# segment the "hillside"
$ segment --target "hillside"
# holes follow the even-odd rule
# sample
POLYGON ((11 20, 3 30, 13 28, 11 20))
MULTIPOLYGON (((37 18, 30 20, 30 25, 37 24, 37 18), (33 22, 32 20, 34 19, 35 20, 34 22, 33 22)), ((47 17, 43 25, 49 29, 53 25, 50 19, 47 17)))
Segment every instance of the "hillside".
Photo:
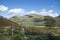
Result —
POLYGON ((8 27, 11 26, 17 27, 21 27, 21 25, 19 25, 19 24, 8 19, 3 17, 4 16, 0 16, 0 29, 5 27, 8 26, 8 27))
POLYGON ((42 25, 43 27, 44 23, 44 20, 43 22, 44 16, 39 15, 35 14, 28 14, 30 15, 18 16, 14 16, 9 19, 18 23, 22 23, 24 25, 30 25, 33 26, 31 25, 36 26, 42 25))

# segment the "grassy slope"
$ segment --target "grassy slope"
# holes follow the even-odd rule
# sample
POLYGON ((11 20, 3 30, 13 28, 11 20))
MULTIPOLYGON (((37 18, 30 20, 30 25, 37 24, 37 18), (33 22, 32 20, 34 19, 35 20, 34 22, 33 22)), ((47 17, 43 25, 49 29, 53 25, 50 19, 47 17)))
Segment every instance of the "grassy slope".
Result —
POLYGON ((42 26, 38 27, 40 26, 35 26, 37 27, 25 27, 25 30, 32 32, 32 31, 35 32, 41 33, 39 32, 48 33, 52 33, 57 36, 60 36, 60 28, 56 28, 54 27, 50 29, 46 27, 42 26))

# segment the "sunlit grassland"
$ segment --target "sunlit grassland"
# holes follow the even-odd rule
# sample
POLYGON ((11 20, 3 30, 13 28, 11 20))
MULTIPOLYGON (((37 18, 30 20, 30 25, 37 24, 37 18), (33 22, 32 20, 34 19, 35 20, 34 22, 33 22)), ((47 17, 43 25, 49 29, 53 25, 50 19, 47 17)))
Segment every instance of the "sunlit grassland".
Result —
POLYGON ((26 31, 33 32, 41 33, 39 32, 47 33, 51 33, 57 36, 60 36, 60 27, 51 27, 51 28, 43 26, 34 26, 32 27, 24 27, 26 31))
POLYGON ((25 31, 32 32, 43 33, 41 32, 46 33, 51 33, 57 36, 60 36, 60 27, 52 27, 40 26, 25 26, 24 29, 25 31))

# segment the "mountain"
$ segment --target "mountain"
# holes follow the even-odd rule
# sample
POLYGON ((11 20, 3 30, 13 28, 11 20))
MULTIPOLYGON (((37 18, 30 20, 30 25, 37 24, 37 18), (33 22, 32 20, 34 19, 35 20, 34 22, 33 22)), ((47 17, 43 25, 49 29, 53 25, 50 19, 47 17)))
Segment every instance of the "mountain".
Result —
POLYGON ((14 16, 9 19, 16 22, 32 22, 36 19, 39 20, 37 19, 42 20, 44 19, 44 16, 39 15, 35 14, 28 14, 30 15, 18 16, 14 16))
POLYGON ((13 27, 11 26, 17 27, 21 27, 21 25, 8 19, 3 17, 4 16, 0 16, 0 29, 7 26, 10 27, 10 26, 13 27))
POLYGON ((59 27, 60 27, 60 15, 56 17, 55 18, 56 22, 56 26, 59 27))
POLYGON ((28 14, 30 15, 18 16, 14 16, 9 19, 20 24, 21 23, 25 25, 37 25, 39 22, 39 26, 40 24, 43 25, 44 25, 44 20, 43 22, 44 16, 39 15, 35 14, 28 14), (37 22, 38 22, 38 23, 37 24, 37 22))

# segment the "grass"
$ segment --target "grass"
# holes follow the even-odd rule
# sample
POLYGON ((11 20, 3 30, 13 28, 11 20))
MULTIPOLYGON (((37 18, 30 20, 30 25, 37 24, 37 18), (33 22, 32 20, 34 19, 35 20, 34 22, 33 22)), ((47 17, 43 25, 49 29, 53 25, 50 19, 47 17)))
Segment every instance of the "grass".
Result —
POLYGON ((10 40, 12 39, 8 36, 2 36, 0 39, 1 40, 10 40))
POLYGON ((25 31, 31 32, 35 32, 42 33, 40 32, 46 33, 50 33, 48 32, 52 33, 57 36, 60 36, 60 27, 51 27, 49 30, 49 27, 41 26, 30 26, 28 27, 24 27, 25 29, 25 31))
POLYGON ((42 32, 45 33, 49 33, 49 32, 57 36, 60 36, 60 27, 53 27, 49 29, 48 27, 42 26, 35 26, 33 27, 25 27, 25 30, 31 32, 40 32, 38 33, 42 32))

